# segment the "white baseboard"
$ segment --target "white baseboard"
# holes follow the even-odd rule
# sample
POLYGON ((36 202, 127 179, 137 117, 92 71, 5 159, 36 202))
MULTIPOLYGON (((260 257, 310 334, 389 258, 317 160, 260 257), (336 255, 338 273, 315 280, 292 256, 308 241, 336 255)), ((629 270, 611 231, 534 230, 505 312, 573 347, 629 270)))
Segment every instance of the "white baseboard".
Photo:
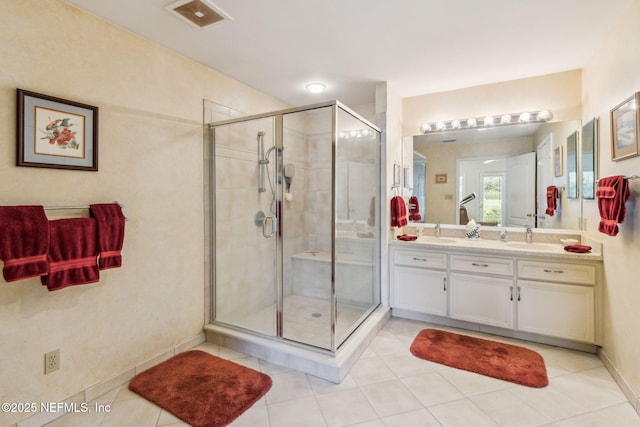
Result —
MULTIPOLYGON (((177 354, 190 349, 204 342, 206 338, 204 331, 188 339, 168 350, 136 365, 119 374, 88 387, 85 389, 62 401, 62 403, 74 403, 78 404, 92 401, 112 390, 125 384, 138 374, 145 370, 162 362, 177 354)), ((57 419, 67 414, 63 412, 53 412, 51 413, 41 412, 18 422, 10 427, 40 427, 57 419)))
POLYGON ((605 352, 600 348, 598 351, 598 356, 602 361, 605 367, 619 386, 621 390, 628 400, 636 412, 640 415, 640 397, 634 393, 633 389, 629 385, 621 374, 611 361, 605 352))

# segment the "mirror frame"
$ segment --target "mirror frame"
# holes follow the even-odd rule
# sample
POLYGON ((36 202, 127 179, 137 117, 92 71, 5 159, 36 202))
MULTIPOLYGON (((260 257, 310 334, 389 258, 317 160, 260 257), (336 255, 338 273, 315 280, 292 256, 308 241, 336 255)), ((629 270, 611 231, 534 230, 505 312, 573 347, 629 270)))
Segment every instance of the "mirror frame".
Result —
POLYGON ((582 188, 581 195, 583 200, 594 200, 597 181, 598 180, 599 132, 599 123, 598 118, 594 118, 582 126, 581 135, 580 155, 581 187, 582 188))
POLYGON ((578 184, 578 151, 579 153, 578 144, 578 129, 567 137, 566 146, 566 164, 567 180, 566 184, 567 188, 567 198, 570 199, 575 200, 579 199, 578 184))

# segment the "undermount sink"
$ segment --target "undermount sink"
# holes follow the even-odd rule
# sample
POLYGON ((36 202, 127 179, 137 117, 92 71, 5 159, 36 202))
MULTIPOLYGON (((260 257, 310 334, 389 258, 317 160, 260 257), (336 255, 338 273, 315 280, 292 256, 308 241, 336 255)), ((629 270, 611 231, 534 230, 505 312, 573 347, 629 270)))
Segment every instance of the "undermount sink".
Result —
POLYGON ((445 238, 438 238, 431 236, 422 236, 418 237, 417 242, 427 243, 442 244, 447 244, 454 243, 457 241, 456 240, 445 238))
POLYGON ((553 251, 558 249, 560 245, 548 243, 540 243, 512 242, 508 242, 504 245, 510 248, 518 249, 541 250, 553 251))

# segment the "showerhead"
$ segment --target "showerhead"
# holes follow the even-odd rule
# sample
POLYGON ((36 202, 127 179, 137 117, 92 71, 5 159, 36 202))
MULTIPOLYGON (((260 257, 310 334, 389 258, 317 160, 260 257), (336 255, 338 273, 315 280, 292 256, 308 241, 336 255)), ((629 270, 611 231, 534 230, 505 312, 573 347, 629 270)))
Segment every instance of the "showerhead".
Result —
POLYGON ((477 196, 476 192, 472 192, 472 193, 468 195, 463 199, 460 201, 459 206, 462 206, 467 203, 475 199, 477 196))

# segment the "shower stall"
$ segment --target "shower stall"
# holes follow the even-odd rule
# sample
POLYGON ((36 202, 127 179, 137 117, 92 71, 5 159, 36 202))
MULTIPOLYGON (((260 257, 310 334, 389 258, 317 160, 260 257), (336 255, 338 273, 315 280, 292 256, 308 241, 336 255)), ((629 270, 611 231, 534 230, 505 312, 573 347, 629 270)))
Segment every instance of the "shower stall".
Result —
POLYGON ((208 125, 210 144, 211 262, 212 266, 211 323, 220 326, 270 340, 335 356, 337 351, 380 305, 380 214, 380 129, 340 103, 334 102, 215 122, 208 125))

